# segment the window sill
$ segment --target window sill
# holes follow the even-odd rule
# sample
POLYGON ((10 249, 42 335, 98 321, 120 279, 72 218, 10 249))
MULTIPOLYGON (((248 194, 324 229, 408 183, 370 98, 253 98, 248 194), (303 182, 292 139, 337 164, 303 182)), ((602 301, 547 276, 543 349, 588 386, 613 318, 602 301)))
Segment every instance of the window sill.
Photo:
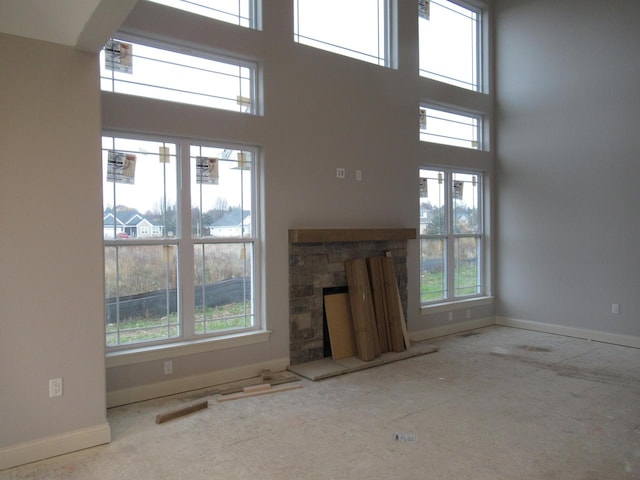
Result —
POLYGON ((426 315, 475 307, 492 304, 494 301, 495 297, 491 296, 486 296, 484 297, 476 297, 469 299, 459 300, 450 302, 433 304, 421 306, 421 311, 422 315, 426 315))
POLYGON ((271 333, 269 330, 261 330, 238 334, 191 341, 185 341, 168 344, 137 348, 121 351, 107 353, 106 358, 106 367, 110 368, 134 364, 208 352, 213 351, 265 342, 269 341, 271 333))

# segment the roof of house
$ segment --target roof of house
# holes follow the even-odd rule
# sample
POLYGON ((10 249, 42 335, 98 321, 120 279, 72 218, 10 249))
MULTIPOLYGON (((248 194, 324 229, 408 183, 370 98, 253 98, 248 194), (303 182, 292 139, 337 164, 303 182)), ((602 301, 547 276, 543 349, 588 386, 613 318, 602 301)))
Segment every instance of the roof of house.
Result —
POLYGON ((242 211, 238 209, 234 209, 229 212, 211 224, 210 227, 232 227, 239 226, 246 223, 246 221, 250 215, 250 211, 246 210, 242 211))
POLYGON ((156 221, 152 216, 146 217, 135 209, 124 209, 116 208, 115 220, 112 207, 104 210, 103 223, 106 226, 114 226, 114 220, 117 225, 126 226, 135 226, 145 221, 155 226, 161 226, 162 224, 156 221))

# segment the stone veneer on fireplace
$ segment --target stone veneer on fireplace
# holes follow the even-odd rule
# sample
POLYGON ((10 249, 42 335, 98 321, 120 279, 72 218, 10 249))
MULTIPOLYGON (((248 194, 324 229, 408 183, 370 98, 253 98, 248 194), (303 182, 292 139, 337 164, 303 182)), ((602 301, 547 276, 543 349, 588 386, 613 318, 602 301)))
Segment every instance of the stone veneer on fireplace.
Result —
POLYGON ((407 306, 407 240, 416 238, 416 229, 342 229, 338 230, 289 230, 289 297, 290 361, 292 365, 323 358, 323 288, 347 286, 344 262, 349 259, 383 256, 389 251, 395 260, 395 268, 402 305, 406 316, 407 306))

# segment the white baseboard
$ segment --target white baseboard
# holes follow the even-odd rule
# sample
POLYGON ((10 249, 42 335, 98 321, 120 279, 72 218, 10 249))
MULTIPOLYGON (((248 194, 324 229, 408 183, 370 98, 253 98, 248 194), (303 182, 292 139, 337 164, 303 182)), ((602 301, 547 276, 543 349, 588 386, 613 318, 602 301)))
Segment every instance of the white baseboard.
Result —
POLYGON ((107 408, 151 399, 209 387, 256 376, 264 369, 269 369, 274 372, 286 370, 290 362, 288 356, 268 361, 199 375, 191 376, 145 385, 107 392, 107 408))
POLYGON ((32 441, 14 445, 8 447, 0 448, 0 471, 6 469, 44 459, 111 442, 111 433, 109 424, 105 423, 98 425, 57 435, 47 437, 32 441))
POLYGON ((589 340, 636 348, 640 348, 640 337, 628 335, 617 334, 593 330, 525 320, 517 319, 506 317, 496 317, 496 325, 511 327, 542 332, 589 340))
POLYGON ((457 323, 449 324, 438 327, 429 328, 419 331, 409 332, 410 340, 413 341, 421 341, 433 338, 454 334, 479 328, 495 325, 495 317, 485 317, 487 318, 476 319, 457 323))

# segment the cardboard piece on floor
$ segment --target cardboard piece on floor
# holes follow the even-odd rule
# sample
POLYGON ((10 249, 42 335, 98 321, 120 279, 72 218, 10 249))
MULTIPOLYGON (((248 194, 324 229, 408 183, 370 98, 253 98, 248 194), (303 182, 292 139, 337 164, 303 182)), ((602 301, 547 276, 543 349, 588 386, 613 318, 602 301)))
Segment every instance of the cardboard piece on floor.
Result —
POLYGON ((347 358, 357 355, 357 349, 348 293, 324 295, 325 312, 327 319, 327 324, 331 344, 332 358, 337 359, 347 358))

